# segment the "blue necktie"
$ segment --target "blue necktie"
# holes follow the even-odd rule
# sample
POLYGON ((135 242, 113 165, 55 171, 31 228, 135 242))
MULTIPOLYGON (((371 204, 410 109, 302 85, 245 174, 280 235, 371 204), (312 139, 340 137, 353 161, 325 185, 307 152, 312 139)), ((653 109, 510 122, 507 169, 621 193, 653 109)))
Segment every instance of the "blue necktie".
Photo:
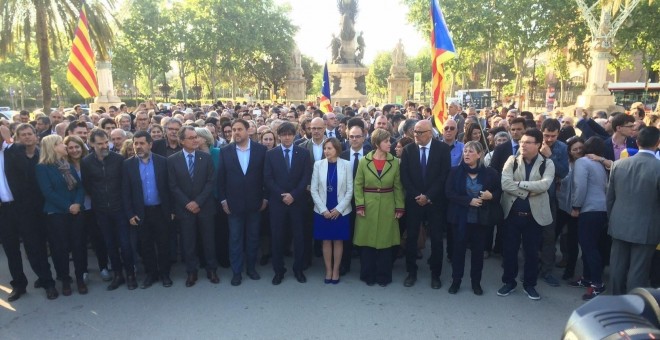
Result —
POLYGON ((515 145, 513 147, 513 156, 515 157, 517 154, 519 148, 519 144, 515 145))
POLYGON ((422 178, 425 179, 426 175, 427 165, 426 147, 421 147, 422 152, 421 161, 422 178))
POLYGON ((285 160, 287 167, 287 171, 290 171, 291 169, 290 149, 285 149, 285 160))
POLYGON ((193 154, 188 154, 188 171, 191 178, 193 178, 194 170, 194 158, 193 154))

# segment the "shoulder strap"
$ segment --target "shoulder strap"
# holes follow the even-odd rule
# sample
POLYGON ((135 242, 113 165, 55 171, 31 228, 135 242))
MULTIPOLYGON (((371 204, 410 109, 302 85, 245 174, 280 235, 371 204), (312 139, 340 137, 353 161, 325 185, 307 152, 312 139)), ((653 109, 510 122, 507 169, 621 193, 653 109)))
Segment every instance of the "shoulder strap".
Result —
MULTIPOLYGON (((540 164, 539 171, 540 175, 543 176, 546 168, 546 157, 542 155, 541 154, 542 159, 542 163, 540 164)), ((513 172, 514 174, 518 167, 518 165, 517 158, 514 158, 513 172)))

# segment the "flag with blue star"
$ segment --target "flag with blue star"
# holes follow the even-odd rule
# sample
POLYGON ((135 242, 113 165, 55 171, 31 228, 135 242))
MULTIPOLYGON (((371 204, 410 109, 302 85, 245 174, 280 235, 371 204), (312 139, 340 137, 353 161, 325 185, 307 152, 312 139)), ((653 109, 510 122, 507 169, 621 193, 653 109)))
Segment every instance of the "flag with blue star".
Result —
POLYGON ((333 110, 331 102, 330 88, 329 77, 328 73, 327 62, 326 62, 324 67, 323 76, 323 80, 322 91, 320 99, 320 110, 325 113, 334 111, 333 110))

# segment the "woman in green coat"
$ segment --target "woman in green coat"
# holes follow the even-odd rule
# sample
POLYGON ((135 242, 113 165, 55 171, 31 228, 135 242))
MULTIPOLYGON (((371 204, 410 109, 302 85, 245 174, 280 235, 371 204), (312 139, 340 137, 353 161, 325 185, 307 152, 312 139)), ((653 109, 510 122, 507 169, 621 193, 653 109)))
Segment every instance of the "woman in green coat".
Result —
POLYGON ((390 147, 390 133, 382 129, 376 129, 372 135, 371 142, 375 149, 360 160, 354 184, 354 192, 356 208, 356 216, 354 240, 354 244, 361 247, 361 280, 371 287, 376 283, 383 287, 392 282, 393 250, 391 248, 400 244, 400 238, 398 220, 404 213, 404 197, 400 177, 399 161, 389 153, 390 147))

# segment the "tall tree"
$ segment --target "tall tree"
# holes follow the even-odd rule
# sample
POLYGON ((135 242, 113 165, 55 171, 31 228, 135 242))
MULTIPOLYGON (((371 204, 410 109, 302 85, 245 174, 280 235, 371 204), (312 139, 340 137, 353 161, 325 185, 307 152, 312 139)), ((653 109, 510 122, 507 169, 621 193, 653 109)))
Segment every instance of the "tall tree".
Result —
MULTIPOLYGON (((82 6, 83 0, 5 0, 0 3, 0 57, 6 57, 18 49, 18 44, 22 44, 24 58, 28 59, 30 55, 30 42, 36 40, 39 62, 44 112, 49 112, 52 100, 50 59, 52 51, 55 58, 64 50, 70 47, 68 43, 73 35, 77 24, 79 12, 82 6), (57 32, 67 32, 65 38, 60 37, 57 32)), ((110 14, 114 7, 115 0, 102 0, 87 4, 87 15, 90 26, 90 37, 96 49, 96 53, 103 58, 108 58, 107 48, 113 40, 114 36, 112 29, 113 18, 110 14)))
POLYGON ((381 52, 376 55, 372 63, 369 67, 369 72, 365 78, 368 93, 384 98, 387 96, 388 86, 387 79, 389 75, 392 64, 392 51, 387 51, 385 52, 381 52))

